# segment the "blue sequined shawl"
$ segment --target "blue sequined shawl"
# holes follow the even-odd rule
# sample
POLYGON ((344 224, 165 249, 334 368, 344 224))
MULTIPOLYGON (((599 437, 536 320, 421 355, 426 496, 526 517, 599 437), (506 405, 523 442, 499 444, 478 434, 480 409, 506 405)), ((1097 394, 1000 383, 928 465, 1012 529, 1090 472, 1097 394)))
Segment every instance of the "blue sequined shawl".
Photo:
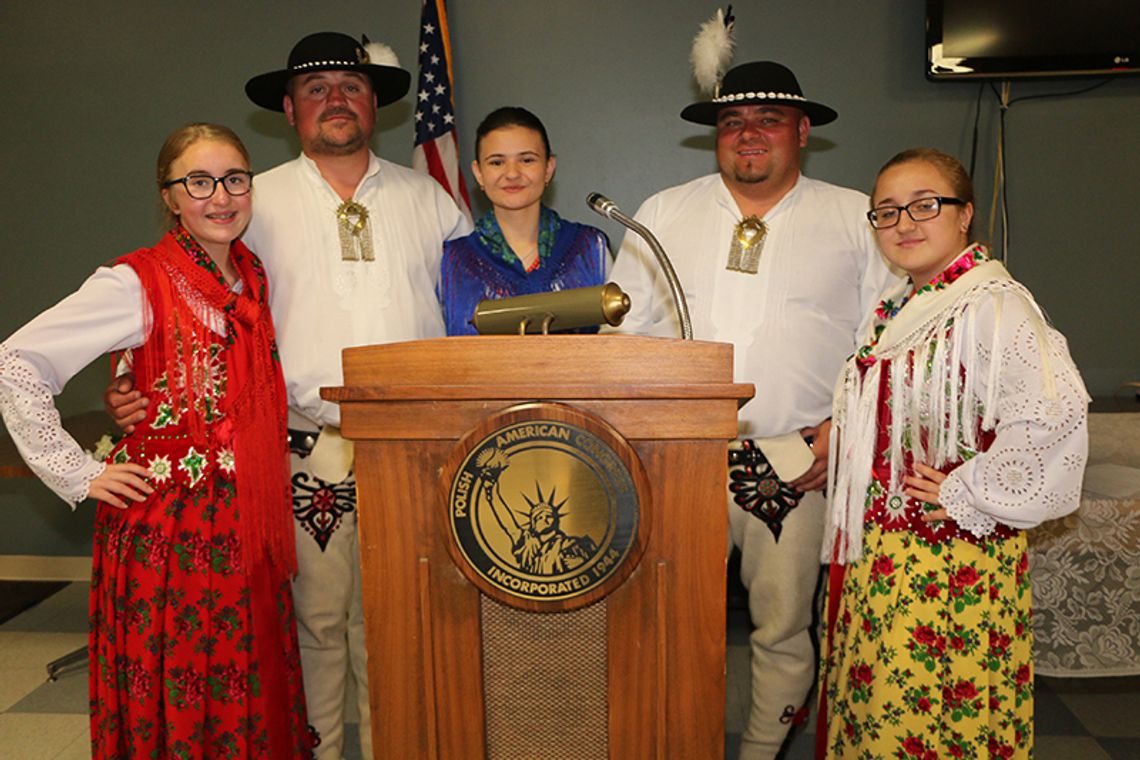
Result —
POLYGON ((468 236, 445 243, 441 265, 439 297, 443 309, 447 335, 473 335, 477 332, 469 322, 479 301, 490 298, 500 298, 603 284, 609 258, 608 240, 604 232, 596 228, 563 220, 552 210, 543 205, 540 216, 540 230, 553 233, 540 240, 540 264, 534 271, 525 272, 519 259, 506 249, 500 233, 492 211, 488 211, 476 224, 475 231, 468 236))

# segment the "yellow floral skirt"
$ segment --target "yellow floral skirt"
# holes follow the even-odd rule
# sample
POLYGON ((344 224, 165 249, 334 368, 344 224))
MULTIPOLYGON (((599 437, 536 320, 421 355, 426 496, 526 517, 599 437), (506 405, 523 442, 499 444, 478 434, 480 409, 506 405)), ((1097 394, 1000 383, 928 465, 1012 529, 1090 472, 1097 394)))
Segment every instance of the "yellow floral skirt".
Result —
POLYGON ((820 676, 821 712, 827 725, 819 738, 826 757, 859 759, 1030 758, 1033 752, 1033 700, 1031 602, 1025 534, 977 545, 956 539, 931 545, 909 531, 888 532, 873 523, 866 527, 863 558, 847 567, 833 565, 820 676), (831 594, 841 581, 842 591, 837 600, 831 594))

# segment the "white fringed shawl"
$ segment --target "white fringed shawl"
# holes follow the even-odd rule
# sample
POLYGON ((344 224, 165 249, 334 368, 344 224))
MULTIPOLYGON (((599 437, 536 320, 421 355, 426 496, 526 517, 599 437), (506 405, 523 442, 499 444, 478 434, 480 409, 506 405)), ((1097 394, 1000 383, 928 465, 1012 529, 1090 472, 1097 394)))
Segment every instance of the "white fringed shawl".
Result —
MULTIPOLYGON (((861 377, 855 358, 848 359, 834 391, 829 471, 830 501, 821 561, 849 562, 861 558, 864 517, 875 454, 881 382, 889 382, 891 400, 889 492, 897 492, 901 484, 904 442, 916 461, 938 468, 959 457, 959 446, 977 450, 979 415, 983 432, 995 429, 1002 352, 998 342, 1004 299, 1015 298, 1025 303, 1041 351, 1042 385, 1047 398, 1057 397, 1045 319, 1030 293, 1011 277, 1000 262, 989 260, 976 265, 944 289, 925 292, 911 299, 885 327, 873 352, 878 359, 861 377), (992 335, 978 335, 978 307, 989 300, 995 305, 992 335), (987 379, 973 377, 979 365, 975 352, 978 345, 990 345, 987 379), (984 398, 975 397, 979 387, 984 389, 984 398)), ((897 303, 912 285, 905 283, 898 292, 887 295, 897 303)))

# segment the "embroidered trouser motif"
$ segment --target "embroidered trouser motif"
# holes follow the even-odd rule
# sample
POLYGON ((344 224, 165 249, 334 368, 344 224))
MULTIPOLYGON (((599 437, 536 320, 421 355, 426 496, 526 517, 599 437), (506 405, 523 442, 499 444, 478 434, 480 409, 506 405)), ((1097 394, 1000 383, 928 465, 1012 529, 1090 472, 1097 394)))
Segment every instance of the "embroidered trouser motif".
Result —
POLYGON ((317 433, 290 430, 293 514, 298 526, 316 542, 321 551, 325 551, 333 535, 344 523, 345 516, 355 511, 356 500, 355 477, 352 472, 340 483, 329 483, 308 472, 305 462, 311 450, 317 433))
POLYGON ((371 758, 371 731, 367 679, 367 654, 365 650, 354 473, 337 483, 328 483, 309 472, 308 459, 316 434, 290 430, 291 461, 298 574, 292 585, 309 722, 321 738, 315 752, 317 760, 341 760, 345 739, 345 694, 350 675, 355 684, 362 758, 371 758))
POLYGON ((730 448, 728 454, 729 476, 729 487, 734 503, 765 523, 778 542, 784 519, 802 500, 804 494, 779 479, 761 451, 751 439, 742 439, 739 449, 730 448))

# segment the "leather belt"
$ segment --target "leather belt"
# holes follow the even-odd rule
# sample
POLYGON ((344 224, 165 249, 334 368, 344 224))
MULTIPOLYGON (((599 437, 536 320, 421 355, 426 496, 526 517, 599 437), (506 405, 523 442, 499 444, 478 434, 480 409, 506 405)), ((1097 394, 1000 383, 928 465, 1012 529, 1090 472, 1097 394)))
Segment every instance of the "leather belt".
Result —
POLYGON ((287 430, 290 450, 302 456, 307 456, 313 449, 319 436, 319 431, 312 431, 293 429, 291 428, 287 430))

